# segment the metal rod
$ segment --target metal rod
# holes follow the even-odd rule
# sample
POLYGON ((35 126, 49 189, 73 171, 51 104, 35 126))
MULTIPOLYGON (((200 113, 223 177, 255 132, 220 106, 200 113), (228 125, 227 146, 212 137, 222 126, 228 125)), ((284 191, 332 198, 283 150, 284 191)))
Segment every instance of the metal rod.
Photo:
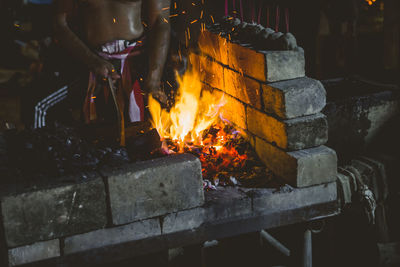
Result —
POLYGON ((307 229, 304 234, 303 255, 303 263, 302 267, 312 267, 312 234, 311 230, 307 229))
POLYGON ((261 230, 260 232, 260 236, 284 255, 289 257, 291 255, 290 250, 268 233, 264 230, 261 230))
POLYGON ((121 113, 124 111, 121 111, 119 106, 116 93, 111 77, 108 77, 108 82, 113 99, 115 106, 117 114, 118 131, 119 133, 118 134, 120 138, 120 144, 121 146, 125 146, 125 131, 123 114, 121 113))

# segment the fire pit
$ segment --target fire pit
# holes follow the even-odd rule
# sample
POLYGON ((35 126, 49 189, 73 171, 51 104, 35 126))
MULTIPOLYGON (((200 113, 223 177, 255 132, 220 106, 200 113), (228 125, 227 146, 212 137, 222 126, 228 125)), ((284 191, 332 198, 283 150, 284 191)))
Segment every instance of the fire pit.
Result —
MULTIPOLYGON (((178 76, 179 89, 173 106, 167 111, 150 97, 149 106, 153 125, 161 139, 157 152, 148 151, 154 159, 131 163, 126 162, 117 166, 107 165, 88 169, 78 174, 50 176, 34 183, 28 180, 8 183, 1 193, 2 237, 6 245, 7 264, 11 266, 44 261, 70 265, 113 261, 126 257, 173 247, 187 245, 230 236, 334 215, 339 212, 336 184, 336 153, 323 145, 327 140, 327 124, 325 116, 320 113, 325 104, 325 90, 319 81, 304 77, 304 52, 298 47, 288 47, 286 51, 263 51, 231 39, 219 25, 201 32, 199 50, 189 53, 191 68, 182 77, 178 76)), ((114 153, 107 150, 100 162, 114 153)))

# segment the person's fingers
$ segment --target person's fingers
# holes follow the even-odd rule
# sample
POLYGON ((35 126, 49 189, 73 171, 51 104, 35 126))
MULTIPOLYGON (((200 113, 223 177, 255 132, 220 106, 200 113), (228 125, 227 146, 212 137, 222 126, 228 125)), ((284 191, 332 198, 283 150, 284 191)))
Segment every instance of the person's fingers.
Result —
POLYGON ((152 96, 156 99, 162 104, 166 105, 167 103, 167 97, 164 92, 158 91, 159 92, 154 92, 153 91, 152 96))
POLYGON ((112 71, 111 74, 111 78, 114 80, 120 79, 121 77, 116 71, 112 71))
POLYGON ((109 73, 109 72, 108 68, 101 68, 99 72, 100 75, 105 78, 108 77, 109 73))

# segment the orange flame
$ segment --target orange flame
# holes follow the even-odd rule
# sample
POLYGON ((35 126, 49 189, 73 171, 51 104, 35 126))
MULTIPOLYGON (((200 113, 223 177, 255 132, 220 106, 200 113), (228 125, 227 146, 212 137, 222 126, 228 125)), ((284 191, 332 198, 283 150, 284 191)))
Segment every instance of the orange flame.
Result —
POLYGON ((202 90, 203 86, 199 72, 192 70, 187 72, 182 76, 176 74, 179 87, 175 100, 175 104, 169 111, 162 109, 159 103, 153 98, 149 96, 149 108, 152 118, 152 124, 157 130, 162 139, 171 139, 178 143, 181 151, 187 142, 194 144, 202 144, 202 132, 213 125, 218 118, 220 108, 225 104, 224 96, 220 97, 214 95, 210 92, 206 90, 202 90))

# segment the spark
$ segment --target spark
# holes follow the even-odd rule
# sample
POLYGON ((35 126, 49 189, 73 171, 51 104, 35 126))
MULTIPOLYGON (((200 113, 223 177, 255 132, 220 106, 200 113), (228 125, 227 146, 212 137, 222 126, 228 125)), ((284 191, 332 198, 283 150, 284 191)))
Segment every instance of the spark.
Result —
POLYGON ((197 5, 193 2, 191 3, 193 7, 194 6, 197 5))
POLYGON ((162 8, 163 11, 168 10, 171 8, 169 7, 166 7, 162 8))
POLYGON ((14 24, 15 27, 20 27, 20 25, 18 24, 14 24))
POLYGON ((174 9, 177 9, 177 4, 178 3, 174 2, 174 9))
POLYGON ((189 23, 191 24, 195 23, 199 20, 196 19, 191 22, 189 23))
POLYGON ((171 88, 173 87, 168 80, 167 83, 171 88))
POLYGON ((142 23, 144 26, 145 27, 149 26, 143 21, 142 22, 142 23))
POLYGON ((169 16, 170 18, 173 17, 177 17, 178 15, 179 14, 174 14, 169 16))
POLYGON ((116 18, 113 18, 113 23, 116 23, 116 18))
POLYGON ((204 18, 203 17, 203 10, 201 10, 200 19, 204 18))
POLYGON ((168 20, 165 18, 162 19, 165 21, 163 22, 168 23, 168 20))
POLYGON ((214 19, 212 15, 210 15, 212 22, 215 23, 214 19))

